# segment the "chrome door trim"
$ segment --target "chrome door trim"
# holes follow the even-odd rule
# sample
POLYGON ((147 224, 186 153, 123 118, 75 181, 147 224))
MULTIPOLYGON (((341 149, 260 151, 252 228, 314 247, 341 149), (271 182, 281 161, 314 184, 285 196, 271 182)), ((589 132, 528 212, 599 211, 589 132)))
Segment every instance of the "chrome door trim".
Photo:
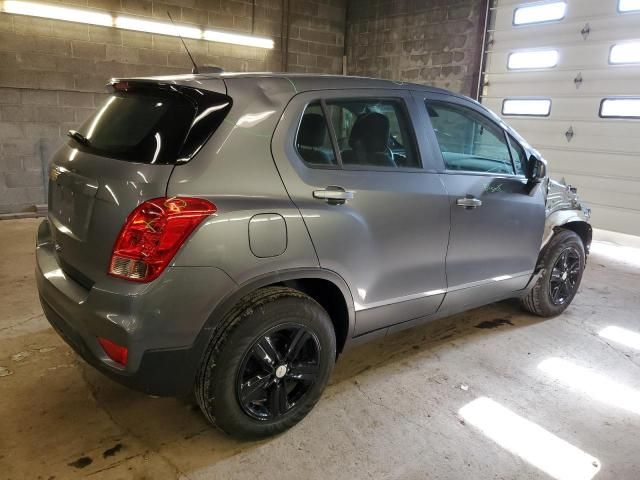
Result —
POLYGON ((418 299, 438 295, 444 294, 456 291, 508 280, 514 279, 525 276, 530 277, 533 272, 527 271, 510 274, 506 274, 478 281, 462 284, 444 289, 440 289, 398 297, 365 305, 354 302, 354 308, 356 312, 395 304, 418 299))

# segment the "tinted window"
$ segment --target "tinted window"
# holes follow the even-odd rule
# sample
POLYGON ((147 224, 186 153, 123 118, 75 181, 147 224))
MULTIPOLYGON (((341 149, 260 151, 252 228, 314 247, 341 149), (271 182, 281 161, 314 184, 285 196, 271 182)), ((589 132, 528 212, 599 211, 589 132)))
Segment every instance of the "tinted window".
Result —
POLYGON ((155 87, 129 85, 126 90, 117 91, 78 129, 79 133, 86 138, 88 142, 80 143, 75 141, 77 148, 100 155, 135 162, 165 164, 189 160, 201 147, 222 122, 231 107, 231 99, 226 95, 186 88, 179 90, 165 90, 155 87))
POLYGON ((479 113, 471 109, 454 104, 439 102, 427 102, 427 108, 442 154, 447 170, 453 170, 513 174, 514 172, 510 153, 503 130, 479 113))
POLYGON ((141 93, 132 93, 120 92, 112 95, 78 130, 89 142, 85 148, 97 154, 141 163, 170 163, 175 160, 182 143, 195 114, 195 107, 177 94, 172 95, 141 93))
POLYGON ((343 165, 401 168, 420 168, 420 163, 414 146, 413 137, 410 133, 410 125, 401 100, 355 99, 353 100, 333 100, 327 102, 327 112, 334 129, 341 155, 343 165))
POLYGON ((306 163, 316 166, 335 166, 337 164, 326 121, 320 103, 316 102, 307 106, 301 120, 296 140, 296 145, 300 155, 306 163))
POLYGON ((507 135, 510 149, 514 164, 516 174, 521 175, 526 175, 526 171, 528 160, 526 153, 522 146, 510 135, 507 135))

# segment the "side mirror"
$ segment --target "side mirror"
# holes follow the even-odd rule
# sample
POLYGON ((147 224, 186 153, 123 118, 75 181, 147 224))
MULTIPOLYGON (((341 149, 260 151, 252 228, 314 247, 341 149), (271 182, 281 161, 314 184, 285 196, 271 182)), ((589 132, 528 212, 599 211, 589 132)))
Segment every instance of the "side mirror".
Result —
POLYGON ((531 183, 537 183, 535 184, 542 182, 547 175, 547 162, 543 159, 535 155, 531 155, 528 162, 528 172, 527 176, 531 183))

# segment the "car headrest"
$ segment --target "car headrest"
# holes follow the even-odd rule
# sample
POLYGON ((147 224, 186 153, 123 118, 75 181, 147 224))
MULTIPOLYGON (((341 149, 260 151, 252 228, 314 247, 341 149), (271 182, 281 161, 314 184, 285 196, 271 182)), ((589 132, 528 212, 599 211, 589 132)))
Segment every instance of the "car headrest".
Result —
POLYGON ((367 152, 385 152, 387 147, 390 131, 390 124, 388 119, 385 115, 375 112, 370 112, 362 115, 357 118, 351 131, 349 142, 349 146, 354 150, 358 144, 362 145, 367 152))
POLYGON ((327 132, 326 124, 322 115, 313 113, 306 113, 301 120, 297 141, 298 145, 306 147, 319 147, 324 145, 327 132))

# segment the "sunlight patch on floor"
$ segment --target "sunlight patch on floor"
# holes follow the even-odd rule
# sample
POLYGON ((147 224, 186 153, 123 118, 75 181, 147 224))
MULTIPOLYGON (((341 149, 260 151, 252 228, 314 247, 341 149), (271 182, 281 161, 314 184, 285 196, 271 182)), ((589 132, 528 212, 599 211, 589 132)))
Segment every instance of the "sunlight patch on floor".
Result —
POLYGON ((592 456, 553 434, 536 424, 520 416, 498 403, 486 397, 480 397, 461 408, 459 414, 468 423, 479 429, 482 433, 505 449, 558 480, 590 480, 600 471, 600 461, 592 456))

